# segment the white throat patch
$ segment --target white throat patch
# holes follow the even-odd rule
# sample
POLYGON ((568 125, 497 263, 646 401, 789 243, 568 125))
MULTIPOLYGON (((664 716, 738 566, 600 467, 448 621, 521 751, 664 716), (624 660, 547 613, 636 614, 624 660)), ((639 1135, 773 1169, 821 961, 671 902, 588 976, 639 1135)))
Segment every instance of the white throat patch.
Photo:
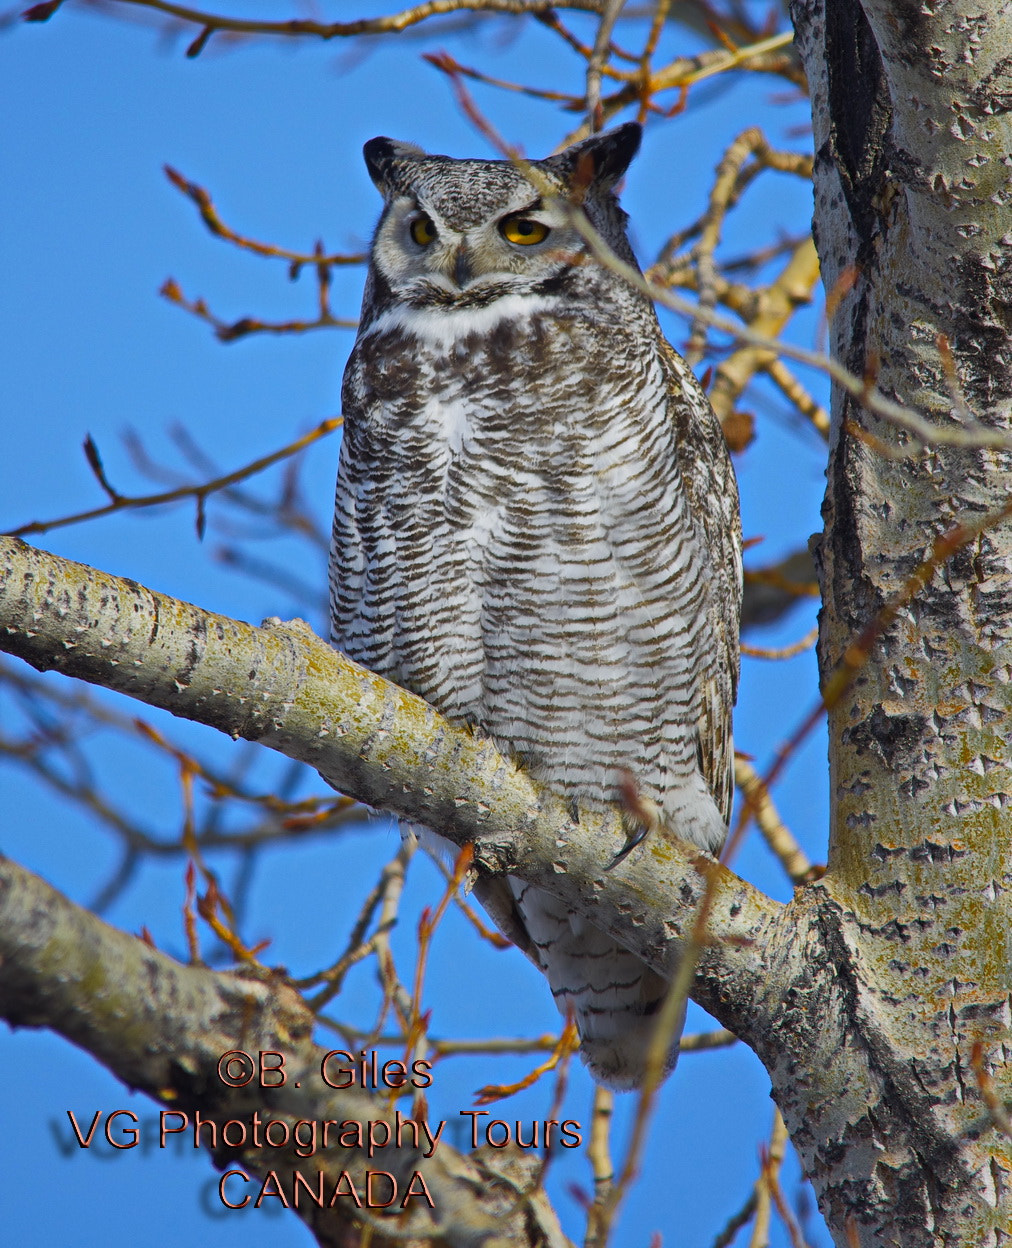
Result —
POLYGON ((556 297, 529 293, 505 295, 485 306, 454 308, 450 306, 423 308, 402 305, 384 312, 361 336, 368 337, 400 330, 411 335, 424 344, 445 350, 470 335, 486 335, 506 320, 527 321, 537 313, 555 310, 557 303, 556 297))

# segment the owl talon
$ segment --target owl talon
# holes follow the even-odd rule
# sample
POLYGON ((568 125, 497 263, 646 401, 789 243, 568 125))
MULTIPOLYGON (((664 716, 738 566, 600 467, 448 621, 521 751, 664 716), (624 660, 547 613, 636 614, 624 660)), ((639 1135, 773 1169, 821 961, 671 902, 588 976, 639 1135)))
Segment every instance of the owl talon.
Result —
POLYGON ((644 824, 637 828, 632 834, 628 835, 625 843, 605 869, 607 871, 611 871, 627 857, 629 853, 644 841, 650 829, 648 825, 644 824))

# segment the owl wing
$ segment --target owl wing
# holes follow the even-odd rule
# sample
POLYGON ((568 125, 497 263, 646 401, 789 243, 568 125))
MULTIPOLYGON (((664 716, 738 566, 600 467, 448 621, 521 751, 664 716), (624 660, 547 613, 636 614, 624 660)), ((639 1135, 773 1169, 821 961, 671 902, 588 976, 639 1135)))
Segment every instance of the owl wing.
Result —
POLYGON ((676 427, 680 456, 680 468, 702 551, 708 560, 712 586, 707 609, 712 636, 712 659, 702 676, 702 709, 697 733, 702 774, 726 822, 729 822, 733 797, 733 748, 731 717, 736 698, 740 664, 739 631, 742 591, 741 525, 737 485, 722 427, 692 371, 663 338, 660 345, 669 380, 669 413, 676 427))

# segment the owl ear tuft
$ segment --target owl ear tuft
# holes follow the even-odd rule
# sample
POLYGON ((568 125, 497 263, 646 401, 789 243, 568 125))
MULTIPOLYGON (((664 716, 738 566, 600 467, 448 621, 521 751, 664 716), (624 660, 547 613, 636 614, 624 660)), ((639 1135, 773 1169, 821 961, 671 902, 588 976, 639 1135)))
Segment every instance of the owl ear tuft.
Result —
POLYGON ((363 154, 368 171, 373 182, 383 195, 388 197, 398 181, 397 176, 401 162, 406 158, 415 158, 426 155, 425 151, 417 145, 399 142, 386 137, 377 137, 366 142, 363 148, 363 154))
POLYGON ((578 199, 591 187, 599 191, 611 190, 624 174, 640 146, 643 127, 637 122, 628 122, 611 131, 593 136, 573 145, 543 162, 564 178, 578 199))

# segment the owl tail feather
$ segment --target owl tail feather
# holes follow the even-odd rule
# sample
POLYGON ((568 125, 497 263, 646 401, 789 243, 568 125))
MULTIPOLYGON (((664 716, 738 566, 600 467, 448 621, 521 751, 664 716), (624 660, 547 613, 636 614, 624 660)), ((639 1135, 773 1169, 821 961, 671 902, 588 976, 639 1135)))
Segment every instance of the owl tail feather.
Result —
MULTIPOLYGON (((660 994, 640 1015, 629 1009, 601 1014, 576 1009, 576 1022, 581 1035, 580 1053, 591 1074, 598 1083, 618 1091, 636 1090, 644 1084, 668 984, 649 973, 660 994)), ((679 1041, 684 1026, 686 1009, 683 1001, 671 1032, 667 1039, 668 1045, 660 1074, 664 1076, 673 1071, 679 1052, 679 1041)))
MULTIPOLYGON (((669 984, 606 933, 567 909, 563 902, 540 889, 509 876, 509 882, 528 937, 528 952, 547 976, 558 1007, 564 1013, 572 1011, 581 1037, 580 1054, 596 1081, 619 1091, 640 1087, 645 1079, 650 1052, 669 984)), ((666 1075, 675 1065, 685 1012, 683 1006, 673 1028, 662 1070, 666 1075)))
MULTIPOLYGON (((572 1014, 580 1034, 580 1054, 596 1082, 616 1090, 633 1090, 644 1084, 650 1052, 669 984, 636 956, 590 922, 569 910, 561 900, 512 876, 478 877, 474 891, 506 936, 529 956, 547 977, 560 1013, 572 1014)), ((402 826, 406 832, 415 832, 428 852, 450 864, 456 848, 444 838, 423 828, 402 826)), ((662 1073, 668 1074, 675 1066, 684 1019, 684 1006, 671 1034, 662 1073)))

